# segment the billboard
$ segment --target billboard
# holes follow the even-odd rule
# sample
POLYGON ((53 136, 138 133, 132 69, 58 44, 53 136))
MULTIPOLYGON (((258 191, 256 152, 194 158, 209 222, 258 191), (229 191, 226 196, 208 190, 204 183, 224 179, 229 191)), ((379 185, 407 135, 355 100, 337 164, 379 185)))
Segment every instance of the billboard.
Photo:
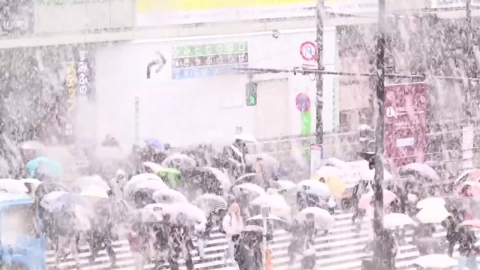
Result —
POLYGON ((424 162, 427 149, 427 85, 424 83, 411 83, 407 84, 390 85, 385 87, 385 125, 384 123, 385 130, 384 141, 385 155, 390 165, 394 167, 402 166, 409 163, 416 162, 424 162))
MULTIPOLYGON (((309 17, 315 16, 315 12, 316 0, 237 0, 223 1, 201 0, 177 0, 173 1, 157 0, 137 0, 137 27, 149 27, 163 25, 194 24, 201 23, 209 23, 235 21, 260 20, 286 18, 309 17)), ((371 12, 375 12, 377 8, 377 0, 325 0, 325 5, 331 10, 354 13, 371 12)))

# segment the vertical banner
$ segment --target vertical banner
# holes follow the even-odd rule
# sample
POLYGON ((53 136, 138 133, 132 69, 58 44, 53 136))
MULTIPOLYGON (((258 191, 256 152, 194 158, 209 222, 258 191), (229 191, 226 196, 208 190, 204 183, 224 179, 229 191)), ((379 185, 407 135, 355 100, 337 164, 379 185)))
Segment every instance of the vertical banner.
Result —
POLYGON ((427 85, 424 83, 411 83, 409 84, 390 85, 385 87, 385 135, 384 139, 385 155, 391 165, 396 167, 415 162, 424 163, 427 145, 427 85))
POLYGON ((312 119, 311 110, 309 110, 305 112, 301 112, 301 134, 302 136, 306 136, 311 135, 312 129, 312 124, 311 117, 312 119))

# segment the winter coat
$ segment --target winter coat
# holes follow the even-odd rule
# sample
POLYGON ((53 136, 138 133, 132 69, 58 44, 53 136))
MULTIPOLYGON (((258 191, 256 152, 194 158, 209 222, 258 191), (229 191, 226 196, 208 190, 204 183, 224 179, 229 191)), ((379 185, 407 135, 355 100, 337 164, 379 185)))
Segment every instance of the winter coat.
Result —
POLYGON ((242 231, 244 226, 242 217, 236 218, 232 218, 232 214, 227 214, 224 218, 222 222, 222 227, 228 237, 232 236, 233 235, 238 234, 242 231))
POLYGON ((478 253, 476 248, 475 245, 476 240, 477 240, 475 235, 472 231, 462 228, 458 230, 457 239, 459 246, 459 252, 461 256, 466 256, 475 255, 478 253))

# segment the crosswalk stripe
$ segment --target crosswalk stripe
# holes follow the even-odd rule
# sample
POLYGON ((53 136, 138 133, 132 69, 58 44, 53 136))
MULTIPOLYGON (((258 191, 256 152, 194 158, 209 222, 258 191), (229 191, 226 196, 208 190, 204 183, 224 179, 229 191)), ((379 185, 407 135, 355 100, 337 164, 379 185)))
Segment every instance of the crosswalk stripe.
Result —
MULTIPOLYGON (((361 266, 361 259, 369 256, 362 251, 369 240, 369 221, 366 217, 362 224, 362 230, 358 233, 354 232, 355 227, 351 222, 352 214, 343 212, 335 213, 336 223, 328 235, 320 235, 315 238, 315 246, 317 262, 317 268, 331 270, 359 270, 361 266)), ((195 269, 216 269, 233 270, 233 267, 225 265, 224 261, 227 242, 224 235, 215 230, 206 242, 205 257, 202 261, 195 249, 192 253, 192 257, 195 264, 195 269)), ((283 230, 276 230, 274 234, 273 240, 268 246, 273 249, 273 261, 274 269, 283 270, 299 269, 300 255, 296 259, 294 266, 288 267, 289 259, 287 249, 290 243, 291 235, 283 230)), ((404 270, 415 270, 411 262, 419 256, 417 248, 411 244, 413 230, 407 229, 405 233, 406 243, 399 247, 399 253, 396 258, 397 269, 404 270)), ((80 268, 86 270, 102 270, 111 268, 109 258, 105 251, 100 251, 94 263, 90 264, 88 259, 89 253, 87 246, 81 246, 80 251, 80 268)), ((117 256, 117 264, 120 270, 134 270, 134 261, 127 241, 114 241, 113 245, 117 256)), ((75 261, 70 255, 66 260, 60 263, 59 267, 63 269, 75 269, 75 261)), ((47 266, 51 269, 54 263, 54 252, 50 250, 47 254, 47 266)), ((439 238, 445 236, 446 230, 438 225, 434 237, 439 238)), ((153 269, 153 264, 146 265, 145 269, 153 269)), ((182 259, 180 269, 186 269, 182 259)))

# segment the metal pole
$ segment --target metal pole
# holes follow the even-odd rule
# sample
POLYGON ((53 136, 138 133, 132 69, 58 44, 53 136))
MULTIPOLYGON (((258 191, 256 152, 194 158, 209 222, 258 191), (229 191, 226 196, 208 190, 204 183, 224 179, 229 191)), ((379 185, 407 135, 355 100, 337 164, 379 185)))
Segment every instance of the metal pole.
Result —
POLYGON ((378 112, 375 135, 376 136, 375 165, 375 172, 373 188, 374 190, 374 219, 373 223, 374 235, 374 263, 377 269, 394 269, 393 255, 391 251, 385 249, 383 234, 384 230, 383 225, 384 208, 383 199, 383 189, 382 184, 384 176, 383 156, 384 152, 384 108, 385 94, 384 90, 385 82, 384 66, 385 50, 386 3, 385 0, 378 0, 378 28, 376 50, 376 92, 378 112))
MULTIPOLYGON (((321 74, 316 74, 316 145, 323 145, 323 121, 322 117, 323 107, 323 79, 321 74)), ((323 22, 324 0, 317 0, 316 13, 316 27, 317 31, 316 34, 317 56, 317 61, 318 69, 323 69, 323 37, 324 31, 323 22)))
MULTIPOLYGON (((463 163, 462 165, 463 169, 469 169, 473 168, 473 151, 467 149, 473 149, 473 141, 474 135, 472 119, 472 113, 470 105, 472 95, 472 85, 471 80, 467 79, 464 91, 464 107, 466 120, 466 124, 462 131, 462 157, 463 163)), ((466 0, 466 21, 465 30, 466 36, 465 55, 464 53, 466 59, 465 63, 466 73, 467 78, 470 78, 473 72, 472 57, 472 33, 473 35, 471 12, 471 0, 466 0)))

